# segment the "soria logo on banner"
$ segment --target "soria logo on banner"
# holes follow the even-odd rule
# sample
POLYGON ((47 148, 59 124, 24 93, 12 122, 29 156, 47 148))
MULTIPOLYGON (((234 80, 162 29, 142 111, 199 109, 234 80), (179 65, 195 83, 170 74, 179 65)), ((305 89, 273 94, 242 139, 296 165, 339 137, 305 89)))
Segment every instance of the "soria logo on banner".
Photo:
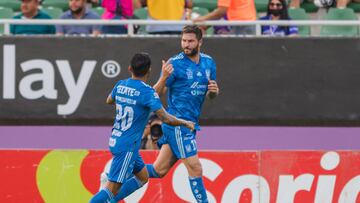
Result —
MULTIPOLYGON (((25 61, 20 63, 21 70, 25 73, 30 72, 22 78, 18 84, 16 84, 16 59, 16 45, 3 45, 3 93, 2 98, 9 100, 16 99, 17 95, 16 93, 18 87, 18 91, 23 98, 30 100, 34 100, 42 98, 42 97, 50 100, 54 100, 58 99, 58 90, 55 85, 55 77, 60 77, 55 74, 55 68, 57 68, 64 83, 66 91, 69 97, 65 104, 57 104, 57 115, 71 115, 76 111, 82 99, 88 85, 91 77, 98 62, 94 60, 84 60, 78 77, 75 79, 69 60, 55 60, 55 67, 51 61, 43 59, 34 59, 25 61), (40 81, 42 85, 40 89, 33 89, 32 85, 40 81), (38 72, 33 73, 34 69, 38 72)), ((111 60, 104 62, 101 66, 102 72, 106 78, 113 78, 119 75, 121 70, 120 65, 115 61, 111 60)))
MULTIPOLYGON (((203 169, 203 175, 208 197, 210 203, 347 203, 360 203, 360 153, 355 151, 265 151, 243 152, 212 152, 208 151, 199 153, 203 169)), ((79 150, 59 150, 37 151, 2 150, 0 154, 0 179, 0 202, 27 202, 30 198, 34 202, 89 202, 90 198, 99 190, 103 172, 107 170, 108 162, 111 158, 111 154, 107 151, 79 150), (20 194, 18 182, 22 182, 20 194)), ((190 189, 187 170, 182 163, 178 162, 163 179, 151 179, 148 184, 125 199, 125 202, 138 202, 142 203, 195 202, 190 189)), ((158 151, 140 151, 145 163, 153 163, 158 155, 158 151)))

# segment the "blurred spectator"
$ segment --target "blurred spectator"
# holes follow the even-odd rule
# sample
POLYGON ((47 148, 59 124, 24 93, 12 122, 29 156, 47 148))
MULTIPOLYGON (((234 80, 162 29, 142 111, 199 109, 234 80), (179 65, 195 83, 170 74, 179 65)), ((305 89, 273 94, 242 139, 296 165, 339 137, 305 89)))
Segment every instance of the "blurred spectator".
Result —
MULTIPOLYGON (((105 11, 102 16, 102 19, 127 19, 132 18, 133 14, 134 6, 136 6, 139 4, 138 0, 91 0, 91 2, 100 4, 105 10, 105 11)), ((113 26, 105 25, 103 26, 102 27, 102 33, 107 34, 126 34, 127 32, 127 27, 125 26, 113 26)))
MULTIPOLYGON (((285 0, 269 0, 267 10, 267 15, 263 17, 260 18, 260 20, 291 20, 288 14, 287 7, 285 0)), ((264 35, 273 36, 296 36, 298 33, 298 27, 296 26, 285 26, 271 25, 261 26, 263 36, 264 35)))
MULTIPOLYGON (((194 19, 194 22, 200 22, 208 20, 215 20, 223 18, 230 21, 242 20, 243 21, 251 21, 256 20, 256 11, 255 7, 254 0, 218 0, 218 6, 215 10, 208 14, 194 19)), ((232 34, 245 35, 251 35, 255 34, 255 26, 235 26, 231 28, 232 34)))
MULTIPOLYGON (((39 10, 38 8, 41 2, 41 0, 22 0, 21 7, 21 12, 17 15, 12 18, 15 19, 51 19, 51 17, 47 14, 39 10)), ((10 32, 13 34, 55 34, 55 27, 52 25, 11 25, 10 28, 10 32)))
MULTIPOLYGON (((61 19, 100 19, 100 17, 94 12, 89 9, 86 8, 86 0, 69 0, 69 7, 70 9, 63 14, 60 18, 61 19)), ((56 27, 56 31, 58 35, 68 34, 73 35, 82 34, 86 34, 90 35, 91 34, 95 36, 100 34, 101 32, 101 26, 95 25, 59 25, 57 26, 56 27)))
MULTIPOLYGON (((192 0, 142 0, 142 5, 148 7, 148 18, 152 20, 182 20, 189 19, 190 17, 192 5, 192 0)), ((181 34, 182 29, 184 25, 147 25, 146 31, 150 34, 181 34)))
POLYGON ((148 123, 144 131, 141 143, 141 149, 158 149, 157 142, 162 136, 163 135, 162 128, 161 126, 162 122, 156 115, 157 114, 152 114, 149 119, 148 123))
MULTIPOLYGON (((321 7, 327 8, 329 7, 346 8, 349 3, 351 2, 356 3, 360 3, 360 0, 307 0, 307 2, 313 2, 316 6, 321 7)), ((290 8, 299 8, 300 6, 304 1, 305 0, 291 0, 290 4, 290 8)))

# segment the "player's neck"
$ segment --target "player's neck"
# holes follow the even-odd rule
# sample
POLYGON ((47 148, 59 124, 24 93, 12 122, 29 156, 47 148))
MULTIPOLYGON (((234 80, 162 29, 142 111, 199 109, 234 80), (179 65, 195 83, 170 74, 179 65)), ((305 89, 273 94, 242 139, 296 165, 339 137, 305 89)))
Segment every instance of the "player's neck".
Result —
POLYGON ((145 82, 147 81, 146 77, 140 77, 132 76, 131 78, 134 80, 139 80, 145 82))
POLYGON ((200 59, 200 55, 198 54, 197 54, 193 56, 188 56, 190 60, 191 60, 195 63, 198 64, 200 59))

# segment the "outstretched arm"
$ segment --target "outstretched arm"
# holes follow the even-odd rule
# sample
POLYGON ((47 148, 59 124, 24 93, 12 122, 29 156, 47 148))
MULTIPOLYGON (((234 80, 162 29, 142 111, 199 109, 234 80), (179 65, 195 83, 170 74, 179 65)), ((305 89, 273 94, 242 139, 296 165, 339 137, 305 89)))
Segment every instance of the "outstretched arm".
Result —
POLYGON ((195 127, 193 122, 184 120, 182 119, 177 118, 168 113, 163 107, 155 112, 156 114, 163 122, 172 126, 184 126, 190 129, 190 130, 194 130, 195 127))
POLYGON ((173 70, 174 70, 172 65, 169 60, 165 63, 164 59, 162 62, 162 74, 157 82, 153 87, 157 93, 161 96, 165 94, 167 88, 166 87, 166 81, 168 77, 172 74, 173 70))

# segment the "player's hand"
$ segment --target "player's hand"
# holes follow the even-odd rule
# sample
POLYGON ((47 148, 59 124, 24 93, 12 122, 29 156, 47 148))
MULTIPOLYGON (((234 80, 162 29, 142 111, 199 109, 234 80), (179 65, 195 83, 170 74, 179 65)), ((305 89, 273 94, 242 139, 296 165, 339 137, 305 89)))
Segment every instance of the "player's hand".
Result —
POLYGON ((166 63, 163 59, 162 64, 162 77, 167 78, 171 75, 174 70, 174 69, 171 63, 170 64, 170 60, 169 59, 166 63))
POLYGON ((192 132, 193 131, 195 130, 195 123, 191 121, 186 121, 185 123, 185 127, 189 128, 192 132))
POLYGON ((209 80, 208 85, 208 92, 213 93, 211 94, 216 94, 216 96, 219 92, 219 89, 217 84, 215 80, 209 80))

